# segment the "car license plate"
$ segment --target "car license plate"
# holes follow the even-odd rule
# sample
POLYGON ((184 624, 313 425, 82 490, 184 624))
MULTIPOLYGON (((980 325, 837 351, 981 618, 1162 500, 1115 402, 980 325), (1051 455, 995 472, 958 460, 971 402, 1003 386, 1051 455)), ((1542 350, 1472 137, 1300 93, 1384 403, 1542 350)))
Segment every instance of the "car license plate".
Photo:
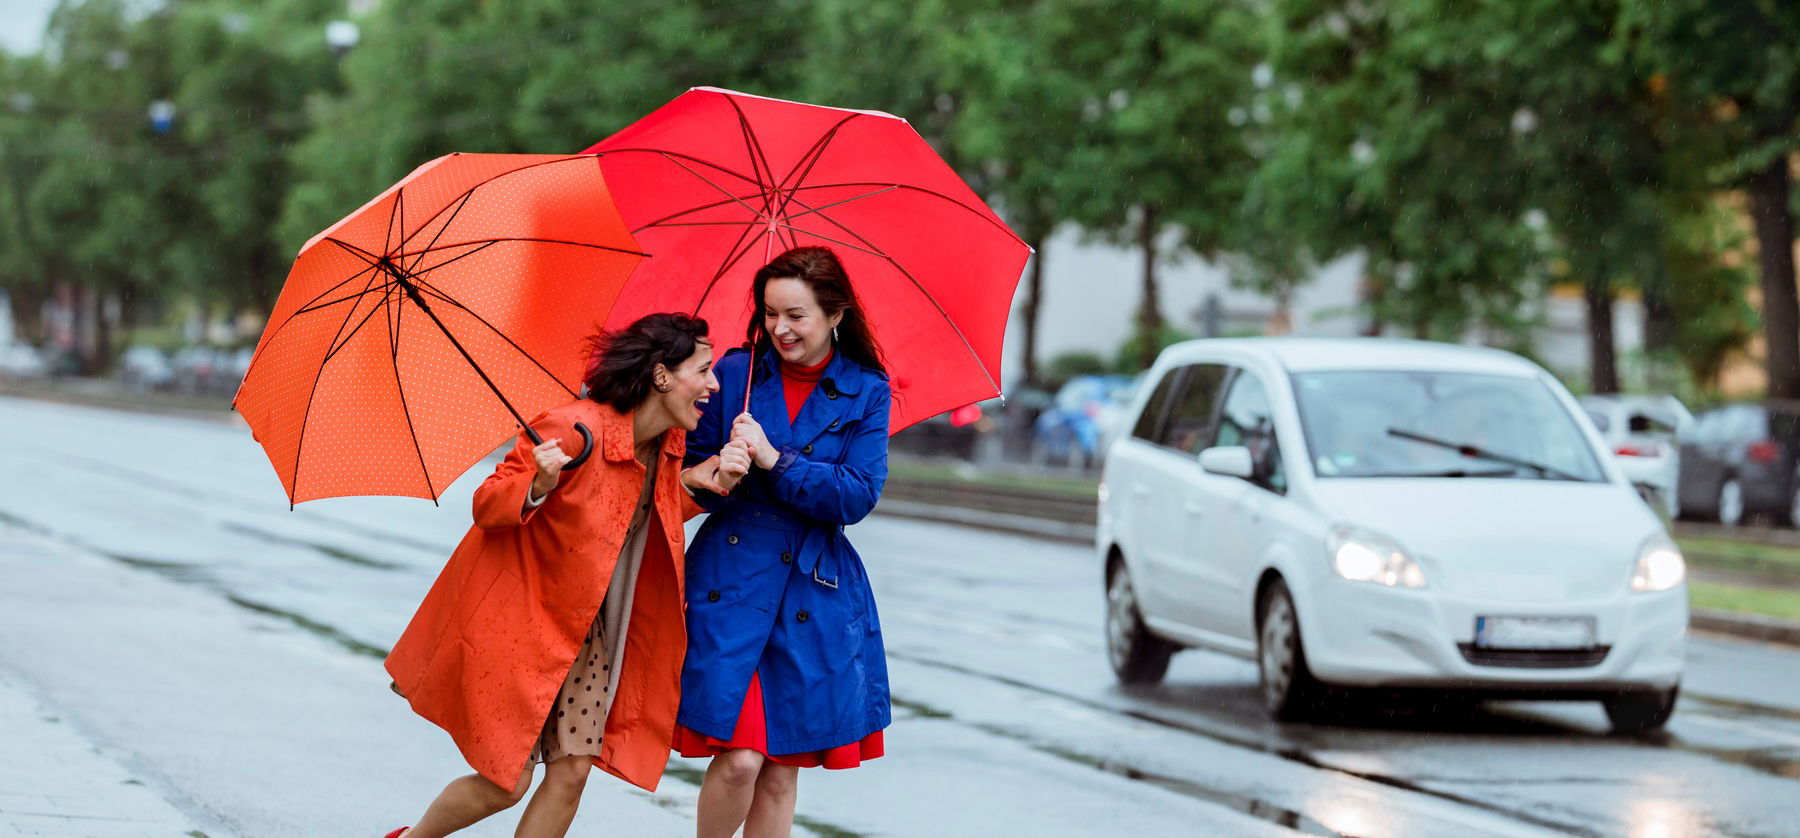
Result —
POLYGON ((1478 616, 1476 620, 1474 645, 1481 648, 1542 649, 1566 649, 1589 648, 1595 645, 1595 622, 1593 617, 1508 617, 1478 616))

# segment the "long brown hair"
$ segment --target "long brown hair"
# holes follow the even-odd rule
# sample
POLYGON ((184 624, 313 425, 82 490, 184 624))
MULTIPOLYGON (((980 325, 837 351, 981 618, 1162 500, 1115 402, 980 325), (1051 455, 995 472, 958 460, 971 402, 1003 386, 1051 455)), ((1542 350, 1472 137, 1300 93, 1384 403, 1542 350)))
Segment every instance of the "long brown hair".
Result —
POLYGON ((746 334, 746 341, 758 352, 772 350, 772 340, 763 328, 766 284, 773 279, 797 279, 807 284, 827 317, 842 313, 833 349, 864 366, 886 374, 881 351, 845 270, 833 250, 819 245, 789 249, 758 270, 753 278, 752 299, 753 312, 746 334))

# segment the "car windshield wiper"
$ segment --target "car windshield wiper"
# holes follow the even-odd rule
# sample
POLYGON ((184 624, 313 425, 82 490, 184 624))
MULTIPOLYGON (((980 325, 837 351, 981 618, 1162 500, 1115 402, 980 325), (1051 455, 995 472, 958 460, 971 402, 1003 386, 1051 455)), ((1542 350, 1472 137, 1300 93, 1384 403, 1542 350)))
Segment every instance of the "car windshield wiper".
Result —
POLYGON ((1450 441, 1415 433, 1401 428, 1391 427, 1386 430, 1389 435, 1455 451, 1464 457, 1477 458, 1533 470, 1544 476, 1553 475, 1561 479, 1581 482, 1582 478, 1561 469, 1500 453, 1487 450, 1475 445, 1450 441))
POLYGON ((1339 476, 1361 478, 1466 478, 1511 477, 1517 474, 1516 468, 1478 470, 1458 469, 1377 472, 1345 474, 1339 476))

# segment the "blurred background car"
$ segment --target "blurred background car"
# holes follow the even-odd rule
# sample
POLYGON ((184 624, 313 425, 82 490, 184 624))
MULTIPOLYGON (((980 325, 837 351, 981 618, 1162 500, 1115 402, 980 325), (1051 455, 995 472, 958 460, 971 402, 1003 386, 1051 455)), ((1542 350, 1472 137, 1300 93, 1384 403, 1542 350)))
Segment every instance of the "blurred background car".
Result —
POLYGON ((1684 518, 1715 521, 1734 527, 1759 516, 1786 526, 1800 526, 1800 421, 1800 401, 1767 401, 1759 403, 1730 404, 1702 413, 1682 439, 1680 449, 1679 513, 1684 518))
POLYGON ((1693 414, 1673 395, 1586 395, 1578 399, 1614 456, 1619 468, 1650 505, 1667 519, 1673 519, 1678 513, 1677 495, 1680 467, 1679 435, 1693 423, 1693 414))
POLYGON ((1321 709, 1330 688, 1455 690, 1479 698, 1526 694, 1547 699, 1600 700, 1616 729, 1635 732, 1664 726, 1677 699, 1688 616, 1684 557, 1579 416, 1579 407, 1555 378, 1528 360, 1504 351, 1395 340, 1274 339, 1190 341, 1164 350, 1132 410, 1131 431, 1108 452, 1095 539, 1107 591, 1106 645, 1115 674, 1125 684, 1161 681, 1174 651, 1197 646, 1256 660, 1266 709, 1278 720, 1307 718, 1321 709))
POLYGON ((171 386, 174 380, 174 370, 167 356, 158 348, 142 344, 129 347, 119 356, 118 373, 121 383, 128 387, 140 389, 165 389, 171 386))
POLYGON ((1059 389, 1048 406, 1039 413, 1034 425, 1032 460, 1044 464, 1061 464, 1081 468, 1095 466, 1106 444, 1110 442, 1124 412, 1135 394, 1138 377, 1119 375, 1079 375, 1072 378, 1059 389))
POLYGON ((0 346, 0 374, 20 378, 38 378, 47 374, 48 367, 41 353, 30 345, 19 343, 0 346))

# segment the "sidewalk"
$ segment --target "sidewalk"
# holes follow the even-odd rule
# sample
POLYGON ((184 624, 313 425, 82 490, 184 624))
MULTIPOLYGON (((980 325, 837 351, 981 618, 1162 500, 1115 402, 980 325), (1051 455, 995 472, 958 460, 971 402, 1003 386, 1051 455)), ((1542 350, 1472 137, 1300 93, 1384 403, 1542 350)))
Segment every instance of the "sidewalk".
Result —
POLYGON ((0 672, 0 767, 0 835, 75 836, 98 838, 164 838, 168 836, 206 836, 193 823, 131 772, 104 753, 102 747, 71 727, 70 723, 30 695, 9 673, 0 672))

